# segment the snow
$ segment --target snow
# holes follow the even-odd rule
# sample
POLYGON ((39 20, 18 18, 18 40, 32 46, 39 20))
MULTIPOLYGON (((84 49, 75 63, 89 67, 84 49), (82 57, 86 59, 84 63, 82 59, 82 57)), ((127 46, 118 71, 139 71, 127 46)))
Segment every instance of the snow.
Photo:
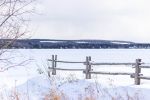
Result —
POLYGON ((42 43, 57 43, 62 42, 64 41, 39 41, 42 43))
MULTIPOLYGON (((0 79, 0 91, 7 91, 0 94, 6 95, 11 94, 11 90, 15 88, 18 92, 21 100, 43 100, 47 94, 49 94, 51 90, 56 91, 62 95, 68 100, 85 100, 86 97, 90 97, 96 100, 100 100, 101 99, 106 100, 110 100, 113 98, 117 99, 117 100, 122 98, 127 99, 127 97, 138 98, 141 100, 149 100, 150 96, 149 94, 150 90, 150 80, 141 80, 141 85, 138 86, 134 85, 134 79, 130 78, 130 76, 126 75, 121 75, 117 76, 111 75, 92 75, 92 79, 87 80, 82 72, 57 71, 57 75, 55 76, 48 77, 46 71, 48 66, 52 65, 49 61, 48 63, 46 59, 50 59, 53 54, 58 54, 58 60, 75 61, 85 61, 85 56, 91 56, 93 62, 135 62, 135 59, 140 58, 143 60, 141 62, 150 63, 150 58, 149 49, 90 49, 45 49, 47 50, 41 49, 37 49, 39 50, 33 49, 18 49, 16 50, 10 50, 5 54, 1 56, 4 58, 11 57, 12 64, 15 64, 27 60, 25 64, 11 68, 9 70, 0 73, 1 78, 0 79)), ((95 71, 123 72, 134 72, 134 68, 131 66, 94 66, 91 68, 95 71)), ((85 68, 85 65, 81 64, 61 64, 57 64, 59 68, 85 68)), ((142 69, 142 73, 145 76, 150 76, 149 69, 142 69)), ((4 67, 5 63, 0 62, 1 66, 4 67)), ((6 97, 5 100, 9 100, 6 97)))
POLYGON ((87 43, 89 42, 81 41, 79 41, 77 42, 75 43, 87 43))
POLYGON ((128 42, 112 42, 110 43, 119 44, 131 44, 128 42))

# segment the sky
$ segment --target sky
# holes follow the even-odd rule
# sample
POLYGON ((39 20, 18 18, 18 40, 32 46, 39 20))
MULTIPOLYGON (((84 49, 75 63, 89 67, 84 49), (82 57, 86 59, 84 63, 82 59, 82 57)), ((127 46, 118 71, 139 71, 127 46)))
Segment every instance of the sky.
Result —
POLYGON ((36 9, 39 14, 33 16, 32 19, 31 25, 32 31, 32 38, 58 39, 90 39, 111 40, 121 40, 137 42, 149 42, 150 44, 150 5, 149 7, 150 1, 148 0, 39 0, 36 5, 36 9))

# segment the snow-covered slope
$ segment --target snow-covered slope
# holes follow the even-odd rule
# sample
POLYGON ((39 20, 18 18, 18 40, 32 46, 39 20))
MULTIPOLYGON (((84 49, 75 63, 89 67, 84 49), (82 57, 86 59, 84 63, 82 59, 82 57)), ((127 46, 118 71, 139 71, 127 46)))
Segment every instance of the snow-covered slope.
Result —
MULTIPOLYGON (((99 49, 91 50, 87 49, 77 50, 78 49, 70 50, 66 50, 68 49, 63 50, 57 49, 59 50, 33 50, 27 49, 25 50, 13 50, 13 52, 9 52, 2 57, 16 57, 11 60, 15 63, 27 60, 27 62, 21 66, 11 68, 7 71, 0 73, 1 78, 0 79, 0 94, 1 94, 0 98, 4 97, 5 100, 9 100, 9 98, 16 93, 19 94, 20 100, 42 100, 45 98, 51 97, 56 95, 66 99, 67 100, 85 100, 88 98, 93 98, 93 100, 113 100, 111 99, 118 100, 132 100, 132 98, 136 99, 145 100, 149 100, 150 96, 149 94, 150 90, 150 80, 141 80, 141 85, 137 86, 134 85, 134 79, 130 78, 130 76, 125 76, 119 75, 121 76, 99 75, 93 75, 91 80, 85 80, 85 75, 81 72, 72 72, 58 71, 56 76, 47 77, 46 69, 50 63, 47 62, 47 59, 51 58, 51 54, 57 54, 59 60, 78 61, 85 61, 85 56, 92 56, 92 61, 97 62, 135 62, 135 59, 140 58, 144 61, 142 62, 150 63, 150 53, 149 55, 150 50, 146 49, 135 49, 137 50, 132 49, 128 50, 120 49, 99 49)), ((122 72, 134 72, 134 69, 130 66, 94 66, 92 70, 101 71, 109 71, 113 72, 117 71, 122 72)), ((75 64, 58 64, 58 67, 65 68, 85 68, 85 65, 75 64)), ((146 76, 150 76, 150 69, 142 69, 142 73, 146 76)), ((5 67, 5 64, 1 62, 1 66, 5 67)), ((49 99, 44 99, 47 100, 49 99)))

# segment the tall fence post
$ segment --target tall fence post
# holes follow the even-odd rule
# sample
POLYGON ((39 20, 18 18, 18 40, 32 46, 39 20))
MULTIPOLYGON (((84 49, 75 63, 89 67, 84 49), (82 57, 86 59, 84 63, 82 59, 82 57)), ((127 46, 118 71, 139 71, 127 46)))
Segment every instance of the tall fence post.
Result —
POLYGON ((91 68, 91 63, 90 65, 91 58, 92 57, 88 56, 86 58, 86 68, 85 72, 86 76, 86 79, 91 79, 91 72, 90 74, 91 68))
POLYGON ((136 59, 135 70, 134 81, 135 79, 135 85, 140 85, 140 80, 139 75, 140 77, 141 70, 140 66, 139 66, 141 62, 141 59, 136 59))
POLYGON ((50 74, 50 72, 51 70, 48 62, 48 70, 47 74, 48 72, 48 77, 52 76, 50 74))
POLYGON ((52 75, 56 75, 56 68, 55 70, 56 66, 57 61, 56 63, 57 57, 57 55, 52 55, 52 75))
POLYGON ((89 56, 89 79, 91 79, 91 72, 90 74, 91 68, 91 62, 90 64, 91 60, 91 56, 89 56))
POLYGON ((55 74, 56 76, 56 72, 57 62, 57 55, 55 55, 54 62, 55 74))

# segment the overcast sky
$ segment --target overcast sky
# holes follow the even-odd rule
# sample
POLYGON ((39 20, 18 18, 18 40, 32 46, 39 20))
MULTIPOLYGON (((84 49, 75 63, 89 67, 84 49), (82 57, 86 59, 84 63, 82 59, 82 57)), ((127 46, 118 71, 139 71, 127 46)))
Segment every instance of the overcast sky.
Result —
POLYGON ((40 0, 38 3, 37 7, 37 11, 41 13, 40 15, 36 15, 33 19, 32 24, 34 36, 33 34, 32 38, 38 38, 59 39, 101 39, 106 40, 104 39, 115 40, 124 40, 136 42, 150 42, 150 0, 40 0))

